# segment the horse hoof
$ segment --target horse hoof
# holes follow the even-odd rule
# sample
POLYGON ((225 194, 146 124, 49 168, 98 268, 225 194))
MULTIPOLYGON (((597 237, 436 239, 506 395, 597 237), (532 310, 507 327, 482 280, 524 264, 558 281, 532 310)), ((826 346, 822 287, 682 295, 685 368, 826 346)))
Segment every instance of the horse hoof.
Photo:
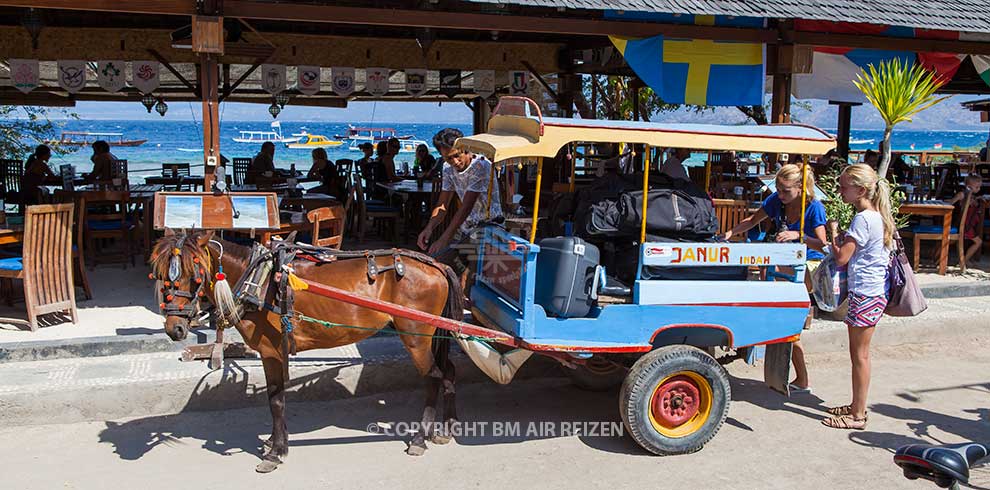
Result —
POLYGON ((409 456, 421 456, 425 454, 427 448, 425 446, 410 445, 406 452, 409 456))
POLYGON ((449 444, 452 439, 450 436, 435 434, 431 438, 431 442, 438 445, 444 445, 449 444))
POLYGON ((264 460, 256 466, 256 473, 269 473, 277 469, 280 463, 279 461, 268 460, 264 460))

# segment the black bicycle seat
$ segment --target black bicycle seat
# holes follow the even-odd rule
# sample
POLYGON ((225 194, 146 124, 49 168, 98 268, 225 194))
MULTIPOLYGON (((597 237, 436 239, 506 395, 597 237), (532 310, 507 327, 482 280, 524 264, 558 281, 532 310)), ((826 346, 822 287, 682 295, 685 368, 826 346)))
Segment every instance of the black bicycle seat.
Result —
POLYGON ((938 446, 923 444, 914 444, 901 447, 896 452, 894 458, 895 463, 903 469, 905 477, 911 480, 921 478, 932 481, 941 488, 947 488, 957 481, 964 484, 968 483, 969 477, 969 469, 974 463, 990 454, 990 449, 986 445, 975 443, 963 443, 938 446))

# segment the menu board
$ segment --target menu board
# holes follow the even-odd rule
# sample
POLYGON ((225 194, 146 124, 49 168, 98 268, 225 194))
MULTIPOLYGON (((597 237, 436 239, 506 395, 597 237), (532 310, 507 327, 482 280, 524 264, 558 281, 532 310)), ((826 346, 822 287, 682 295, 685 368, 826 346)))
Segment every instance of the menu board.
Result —
POLYGON ((274 193, 256 192, 243 192, 218 195, 209 193, 167 192, 157 192, 155 196, 155 229, 161 230, 167 228, 184 229, 275 230, 280 228, 277 198, 274 193))

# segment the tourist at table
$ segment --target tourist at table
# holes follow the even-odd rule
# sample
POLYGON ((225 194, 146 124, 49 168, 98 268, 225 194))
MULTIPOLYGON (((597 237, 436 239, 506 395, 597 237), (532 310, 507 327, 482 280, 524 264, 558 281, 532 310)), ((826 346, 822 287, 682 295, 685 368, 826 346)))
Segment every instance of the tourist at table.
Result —
POLYGON ((253 159, 245 175, 245 184, 258 184, 260 180, 271 180, 275 175, 275 168, 273 159, 275 152, 275 144, 269 141, 263 143, 260 150, 253 159))
POLYGON ((913 170, 911 166, 905 161, 903 153, 895 153, 891 155, 892 162, 890 166, 889 173, 898 185, 910 183, 913 170))
MULTIPOLYGON (((740 222, 722 236, 726 240, 744 233, 768 218, 776 224, 776 234, 773 240, 779 243, 799 241, 803 232, 805 243, 808 247, 805 277, 805 285, 810 294, 812 288, 811 275, 824 258, 823 247, 827 244, 826 227, 826 211, 822 202, 816 198, 813 174, 809 173, 804 183, 804 189, 807 201, 804 216, 804 230, 800 232, 801 222, 802 167, 798 165, 784 165, 776 174, 776 191, 765 200, 758 211, 740 222)), ((791 393, 811 393, 803 347, 800 341, 794 343, 792 359, 797 377, 790 384, 791 393)), ((809 310, 805 328, 810 325, 812 314, 809 310)))
POLYGON ((424 144, 419 144, 416 149, 416 160, 414 166, 414 170, 418 178, 425 180, 430 180, 442 176, 443 160, 437 160, 430 152, 428 147, 424 144))
POLYGON ((456 128, 445 128, 433 136, 433 144, 441 155, 444 162, 442 173, 442 190, 431 213, 429 221, 418 237, 417 245, 439 260, 450 265, 461 278, 464 292, 468 292, 471 261, 476 255, 477 243, 472 236, 475 227, 487 219, 499 220, 503 218, 498 188, 492 189, 490 203, 488 199, 492 163, 483 155, 464 152, 454 147, 454 142, 464 134, 456 128), (443 223, 451 202, 455 194, 460 200, 460 206, 436 241, 431 241, 435 229, 443 223))
POLYGON ((40 204, 46 201, 45 197, 48 193, 43 186, 46 180, 55 179, 56 176, 49 166, 48 162, 51 156, 51 149, 46 145, 38 145, 35 150, 28 158, 25 165, 25 170, 20 182, 21 204, 28 205, 40 204))
POLYGON ((109 181, 113 179, 113 161, 117 159, 111 152, 109 143, 103 140, 99 140, 92 143, 93 154, 91 158, 93 165, 93 170, 83 178, 85 183, 90 184, 99 181, 109 181))
POLYGON ((684 166, 683 162, 689 158, 692 150, 684 148, 676 148, 663 164, 661 168, 661 173, 665 174, 675 179, 686 180, 690 180, 690 179, 684 166))
POLYGON ((984 206, 988 196, 976 196, 982 189, 983 178, 978 174, 968 174, 964 181, 966 189, 956 193, 946 204, 959 206, 960 213, 966 198, 972 199, 966 216, 961 218, 961 223, 965 225, 963 240, 970 245, 965 250, 963 262, 968 262, 982 248, 982 238, 978 233, 985 210, 984 206))
POLYGON ((322 148, 317 148, 311 151, 312 165, 306 176, 311 179, 319 179, 320 185, 316 187, 309 189, 309 193, 327 194, 339 198, 343 194, 342 181, 339 170, 336 164, 328 159, 327 151, 322 148))
POLYGON ((891 213, 890 190, 886 180, 879 177, 873 169, 863 163, 845 168, 839 179, 839 192, 843 202, 853 205, 857 213, 852 220, 848 231, 840 234, 834 221, 828 223, 833 239, 830 247, 838 267, 848 265, 848 311, 845 319, 849 341, 849 349, 852 366, 852 402, 848 405, 832 407, 827 410, 831 416, 822 420, 822 424, 831 428, 864 430, 867 425, 867 398, 871 376, 870 345, 875 329, 886 308, 887 300, 885 289, 886 277, 896 224, 891 213))
POLYGON ((990 147, 990 139, 988 139, 986 143, 979 151, 978 156, 978 160, 981 162, 988 162, 988 151, 988 147, 990 147))

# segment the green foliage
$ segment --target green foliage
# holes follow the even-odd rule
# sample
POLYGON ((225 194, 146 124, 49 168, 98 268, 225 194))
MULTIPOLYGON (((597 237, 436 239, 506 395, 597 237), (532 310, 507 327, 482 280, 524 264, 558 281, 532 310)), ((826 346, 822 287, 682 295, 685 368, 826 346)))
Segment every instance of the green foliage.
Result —
POLYGON ((880 161, 879 174, 885 178, 890 164, 890 140, 892 131, 895 125, 901 122, 910 122, 914 115, 948 98, 946 97, 936 98, 935 93, 946 80, 937 79, 934 74, 918 64, 903 64, 898 57, 891 60, 882 62, 876 67, 871 64, 868 68, 861 71, 853 82, 879 112, 886 125, 883 142, 884 151, 880 161))
MULTIPOLYGON (((835 158, 817 183, 818 187, 825 194, 820 198, 826 210, 826 216, 829 221, 837 221, 840 229, 847 230, 856 212, 852 205, 843 202, 839 193, 838 178, 846 164, 842 158, 835 158)), ((899 209, 906 199, 905 193, 899 188, 894 180, 887 180, 891 191, 890 195, 892 212, 898 229, 908 225, 909 216, 899 214, 899 209)))
MULTIPOLYGON (((58 133, 63 123, 52 118, 57 115, 63 118, 77 118, 78 116, 63 109, 54 109, 45 107, 0 105, 0 154, 4 158, 11 158, 24 159, 33 151, 35 146, 52 139, 58 139, 58 133)), ((48 144, 56 154, 63 154, 73 150, 63 148, 58 145, 48 144)))

